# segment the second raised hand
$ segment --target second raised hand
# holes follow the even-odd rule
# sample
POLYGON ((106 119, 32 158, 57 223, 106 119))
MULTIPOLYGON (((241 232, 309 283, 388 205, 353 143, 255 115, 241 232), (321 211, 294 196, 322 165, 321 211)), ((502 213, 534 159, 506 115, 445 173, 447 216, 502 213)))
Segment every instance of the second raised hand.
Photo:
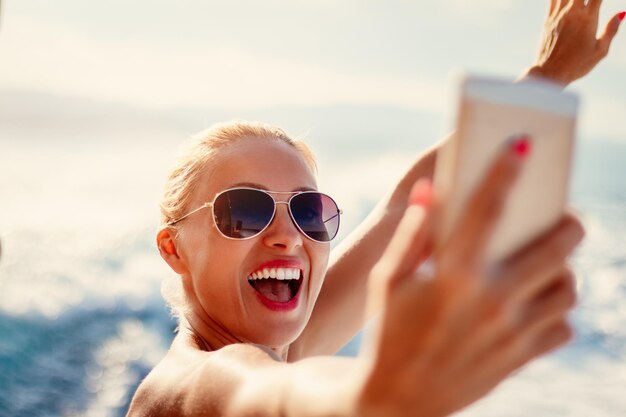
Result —
POLYGON ((547 18, 544 25, 544 31, 538 56, 534 66, 528 70, 528 75, 545 77, 563 85, 567 85, 584 76, 588 73, 607 55, 613 40, 626 13, 622 12, 615 14, 607 23, 598 37, 599 16, 601 0, 567 0, 551 0, 547 18))

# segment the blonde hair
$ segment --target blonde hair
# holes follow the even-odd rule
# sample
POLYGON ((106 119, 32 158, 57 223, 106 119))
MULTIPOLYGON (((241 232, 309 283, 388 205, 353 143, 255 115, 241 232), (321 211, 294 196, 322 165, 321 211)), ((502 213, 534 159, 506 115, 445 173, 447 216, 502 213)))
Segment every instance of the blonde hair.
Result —
MULTIPOLYGON (((311 149, 303 142, 292 138, 282 129, 265 123, 241 121, 233 121, 224 123, 216 124, 192 137, 190 141, 185 144, 167 178, 162 199, 160 205, 161 217, 160 222, 162 227, 168 223, 181 217, 188 212, 191 199, 207 164, 219 151, 240 140, 252 140, 267 139, 281 141, 293 147, 299 152, 314 173, 317 169, 315 159, 311 149)), ((162 293, 173 314, 180 319, 183 315, 186 303, 179 279, 163 281, 162 293)))

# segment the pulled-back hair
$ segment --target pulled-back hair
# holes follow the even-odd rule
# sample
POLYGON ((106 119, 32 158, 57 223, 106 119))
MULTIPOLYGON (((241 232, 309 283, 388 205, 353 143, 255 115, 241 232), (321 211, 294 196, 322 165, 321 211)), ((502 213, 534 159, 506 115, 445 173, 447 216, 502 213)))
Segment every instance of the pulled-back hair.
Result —
POLYGON ((161 210, 161 226, 179 218, 187 212, 191 198, 205 167, 218 151, 242 139, 256 140, 260 138, 281 140, 298 150, 312 170, 316 171, 316 164, 313 153, 304 142, 290 138, 285 131, 272 125, 256 122, 235 121, 216 124, 194 136, 184 147, 166 181, 163 195, 160 206, 161 210))

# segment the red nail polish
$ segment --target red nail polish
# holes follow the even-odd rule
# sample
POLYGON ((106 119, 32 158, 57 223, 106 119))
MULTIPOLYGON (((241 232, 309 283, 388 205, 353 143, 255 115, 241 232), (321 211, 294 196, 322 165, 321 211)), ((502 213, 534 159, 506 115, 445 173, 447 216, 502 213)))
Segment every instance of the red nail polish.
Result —
POLYGON ((529 136, 523 136, 516 138, 512 141, 510 146, 512 150, 519 158, 523 159, 527 158, 531 151, 531 144, 529 136))
POLYGON ((419 205, 425 207, 430 207, 433 203, 434 197, 432 184, 430 180, 423 178, 415 183, 410 193, 409 202, 410 205, 419 205))
POLYGON ((618 18, 620 21, 621 22, 626 16, 626 11, 621 11, 623 12, 618 13, 618 18))

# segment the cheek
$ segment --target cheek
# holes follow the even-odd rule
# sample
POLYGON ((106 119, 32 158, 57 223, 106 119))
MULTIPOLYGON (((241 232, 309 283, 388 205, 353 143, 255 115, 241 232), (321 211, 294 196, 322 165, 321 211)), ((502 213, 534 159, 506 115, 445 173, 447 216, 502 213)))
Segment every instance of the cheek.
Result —
POLYGON ((208 264, 210 254, 214 251, 210 249, 212 245, 209 237, 207 233, 198 228, 190 232, 186 232, 183 236, 183 255, 187 263, 192 274, 198 270, 199 266, 208 264))
POLYGON ((330 245, 328 244, 321 250, 320 251, 320 264, 322 264, 325 272, 327 268, 329 260, 330 250, 330 245))
POLYGON ((199 241, 191 248, 190 258, 192 259, 191 272, 194 282, 202 288, 202 294, 206 297, 224 294, 230 294, 234 291, 238 291, 242 279, 241 272, 244 261, 250 252, 249 244, 245 242, 227 240, 221 236, 216 236, 212 233, 205 233, 205 240, 199 241))
POLYGON ((209 275, 213 275, 211 269, 220 264, 214 261, 216 253, 224 253, 219 244, 220 242, 206 228, 198 227, 190 227, 190 229, 186 230, 181 235, 182 245, 182 251, 181 256, 187 265, 194 282, 199 282, 199 279, 209 275))
POLYGON ((311 255, 311 261, 312 271, 315 275, 316 281, 315 283, 317 288, 320 288, 324 280, 326 273, 328 265, 330 250, 330 244, 326 244, 315 247, 310 251, 311 255))

